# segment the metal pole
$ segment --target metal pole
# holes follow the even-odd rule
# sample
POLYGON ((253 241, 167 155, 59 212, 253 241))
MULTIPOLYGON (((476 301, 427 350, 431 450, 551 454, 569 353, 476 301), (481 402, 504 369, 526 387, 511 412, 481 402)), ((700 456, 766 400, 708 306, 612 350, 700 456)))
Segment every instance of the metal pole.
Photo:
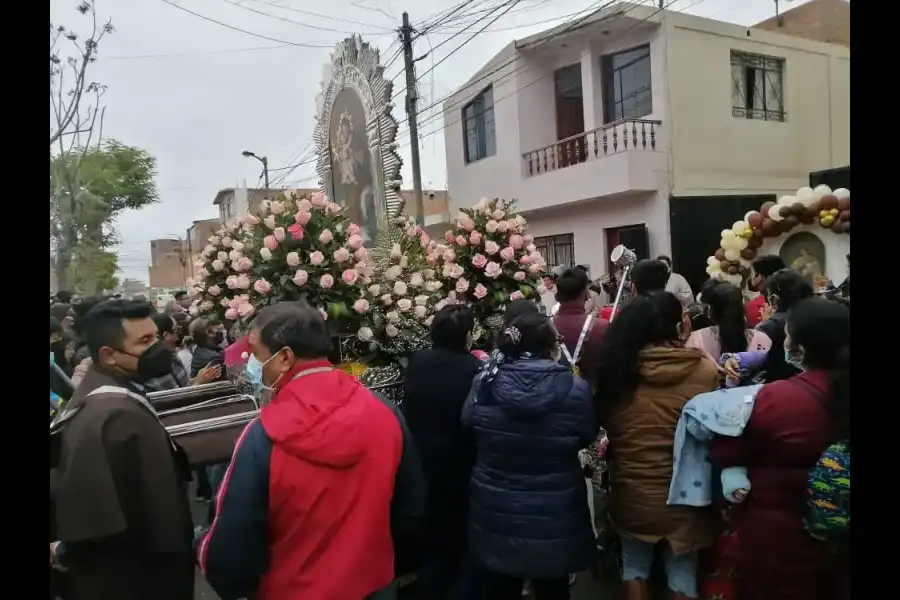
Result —
POLYGON ((265 185, 265 187, 268 191, 269 187, 269 181, 268 164, 267 157, 263 156, 265 157, 260 158, 263 165, 263 170, 265 185))
POLYGON ((401 33, 403 47, 407 89, 406 100, 406 110, 411 142, 411 164, 413 176, 414 200, 417 221, 420 225, 424 225, 424 208, 419 150, 419 142, 417 124, 417 99, 416 82, 411 33, 412 33, 408 12, 404 12, 401 33))

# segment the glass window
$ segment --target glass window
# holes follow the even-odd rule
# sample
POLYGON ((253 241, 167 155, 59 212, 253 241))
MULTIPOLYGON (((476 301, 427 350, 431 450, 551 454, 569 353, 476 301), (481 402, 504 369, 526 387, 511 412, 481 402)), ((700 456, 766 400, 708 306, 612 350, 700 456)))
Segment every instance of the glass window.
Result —
POLYGON ((493 92, 491 86, 476 96, 470 103, 463 108, 463 130, 465 146, 465 158, 467 164, 496 154, 496 141, 493 92))
POLYGON ((624 119, 636 119, 648 116, 653 111, 650 48, 648 44, 628 51, 602 57, 601 62, 601 75, 603 82, 604 120, 608 123, 624 119))
POLYGON ((731 72, 732 112, 734 117, 772 121, 785 121, 783 80, 785 59, 745 53, 731 50, 731 72))

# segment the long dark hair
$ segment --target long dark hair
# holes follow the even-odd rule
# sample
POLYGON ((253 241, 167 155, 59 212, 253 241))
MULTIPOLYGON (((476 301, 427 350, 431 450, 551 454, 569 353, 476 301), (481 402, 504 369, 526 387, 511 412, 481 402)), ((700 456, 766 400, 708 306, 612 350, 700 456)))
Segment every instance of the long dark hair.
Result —
POLYGON ((733 353, 742 352, 747 349, 746 323, 741 290, 733 284, 723 282, 705 293, 702 297, 703 302, 709 306, 709 317, 718 330, 722 353, 733 353))
POLYGON ((804 366, 809 369, 824 370, 828 372, 830 391, 828 408, 833 417, 839 439, 850 440, 850 311, 842 304, 820 298, 810 298, 799 302, 789 311, 786 326, 792 351, 802 351, 804 366))
POLYGON ((598 409, 603 409, 613 402, 627 399, 637 386, 639 370, 639 354, 647 346, 680 343, 680 325, 682 317, 682 307, 680 301, 672 294, 662 290, 632 298, 615 317, 603 337, 598 355, 598 378, 595 386, 598 409))
POLYGON ((550 318, 538 312, 528 312, 517 317, 501 331, 498 337, 498 349, 507 357, 514 359, 520 358, 526 353, 539 358, 550 358, 557 343, 557 335, 550 318))

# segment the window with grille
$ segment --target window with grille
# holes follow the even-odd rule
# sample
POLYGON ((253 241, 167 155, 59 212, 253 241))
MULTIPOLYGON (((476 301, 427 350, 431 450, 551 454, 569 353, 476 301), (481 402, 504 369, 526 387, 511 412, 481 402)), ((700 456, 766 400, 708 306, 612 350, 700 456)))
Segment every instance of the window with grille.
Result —
POLYGON ((784 97, 784 59, 735 51, 731 51, 732 105, 733 117, 740 118, 785 122, 784 97))
POLYGON ((549 270, 558 266, 569 268, 575 266, 574 257, 574 234, 561 234, 559 235, 540 237, 534 238, 533 242, 537 250, 545 260, 549 270))
POLYGON ((492 87, 488 87, 478 95, 462 109, 463 117, 463 130, 465 159, 466 163, 471 163, 496 154, 496 142, 493 92, 492 87))
POLYGON ((649 44, 630 50, 602 57, 601 62, 601 74, 603 85, 604 121, 609 123, 623 119, 638 119, 649 115, 653 112, 650 49, 649 44))

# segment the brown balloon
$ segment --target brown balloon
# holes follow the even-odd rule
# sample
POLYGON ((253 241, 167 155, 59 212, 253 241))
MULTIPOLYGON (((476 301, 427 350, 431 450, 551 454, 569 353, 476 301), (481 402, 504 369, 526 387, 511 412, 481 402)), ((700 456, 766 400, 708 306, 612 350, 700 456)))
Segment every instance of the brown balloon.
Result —
POLYGON ((747 222, 753 229, 757 229, 762 226, 763 218, 762 214, 756 211, 751 211, 747 216, 747 222))
POLYGON ((772 201, 767 201, 761 205, 759 212, 766 219, 769 211, 776 203, 772 201))
POLYGON ((756 250, 748 245, 749 246, 742 250, 740 254, 742 258, 746 260, 751 261, 755 258, 757 254, 756 250))
POLYGON ((778 207, 778 213, 779 213, 781 217, 786 218, 792 214, 792 210, 791 206, 788 206, 782 205, 778 207))
POLYGON ((793 215, 789 215, 780 222, 782 231, 786 232, 791 230, 796 227, 800 223, 797 217, 793 215))
POLYGON ((833 195, 827 195, 822 197, 820 201, 822 209, 828 209, 837 208, 838 204, 838 199, 833 195))
POLYGON ((791 213, 792 214, 799 217, 802 214, 806 212, 806 207, 800 202, 796 202, 790 205, 791 213))
POLYGON ((717 260, 721 262, 725 260, 725 250, 721 248, 720 248, 715 251, 714 255, 717 260))
POLYGON ((806 206, 806 211, 810 214, 817 217, 822 209, 822 206, 820 201, 813 201, 807 208, 806 206))
POLYGON ((838 210, 842 211, 850 209, 850 198, 848 197, 838 199, 837 206, 838 210))
POLYGON ((732 264, 727 270, 728 274, 734 275, 739 273, 739 267, 737 267, 732 264))
POLYGON ((847 209, 839 213, 838 218, 838 220, 843 221, 845 222, 850 221, 850 211, 851 210, 847 209))
POLYGON ((722 260, 721 262, 720 260, 720 270, 727 272, 728 270, 731 266, 731 261, 726 260, 722 260))
POLYGON ((747 248, 755 250, 761 246, 763 242, 763 230, 754 230, 754 235, 748 239, 748 244, 747 248))
POLYGON ((804 212, 796 216, 801 224, 808 225, 814 223, 815 219, 816 219, 816 215, 806 212, 804 212))
POLYGON ((838 233, 839 234, 844 232, 843 227, 843 223, 839 221, 835 221, 831 226, 830 228, 834 233, 838 233))
POLYGON ((764 237, 772 237, 777 234, 779 228, 777 223, 769 217, 765 218, 761 227, 764 237))

